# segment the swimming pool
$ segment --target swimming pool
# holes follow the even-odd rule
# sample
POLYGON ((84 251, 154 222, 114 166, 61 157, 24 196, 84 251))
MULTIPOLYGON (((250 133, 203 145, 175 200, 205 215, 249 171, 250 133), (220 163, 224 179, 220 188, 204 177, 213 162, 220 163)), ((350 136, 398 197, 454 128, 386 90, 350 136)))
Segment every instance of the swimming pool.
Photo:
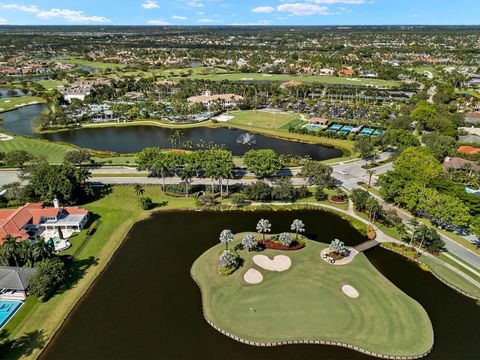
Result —
POLYGON ((339 130, 342 126, 343 125, 337 124, 333 124, 329 129, 329 130, 334 131, 339 130))
POLYGON ((23 304, 23 302, 18 300, 0 300, 0 330, 6 324, 15 313, 23 304))
POLYGON ((374 131, 374 129, 370 128, 363 128, 360 133, 360 135, 371 135, 374 131))

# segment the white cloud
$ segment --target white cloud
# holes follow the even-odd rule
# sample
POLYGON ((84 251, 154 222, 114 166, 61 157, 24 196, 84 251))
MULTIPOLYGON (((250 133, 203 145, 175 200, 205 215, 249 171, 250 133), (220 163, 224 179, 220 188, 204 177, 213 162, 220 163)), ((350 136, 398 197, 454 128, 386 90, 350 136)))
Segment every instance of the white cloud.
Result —
POLYGON ((187 6, 195 8, 199 8, 204 7, 204 4, 200 2, 196 1, 190 1, 186 3, 187 6))
POLYGON ((7 20, 4 18, 0 17, 0 24, 7 24, 7 20))
POLYGON ((187 20, 187 17, 183 16, 175 15, 174 14, 171 18, 175 20, 187 20))
POLYGON ((260 7, 253 8, 251 11, 254 13, 270 13, 274 11, 275 9, 273 7, 269 6, 258 6, 260 7))
POLYGON ((207 18, 204 18, 202 19, 198 19, 197 22, 200 23, 219 23, 223 21, 219 20, 207 18))
POLYGON ((87 16, 83 11, 77 10, 61 9, 53 8, 49 10, 44 10, 40 9, 35 5, 6 4, 0 4, 1 7, 9 9, 15 9, 23 12, 32 13, 36 14, 36 18, 45 19, 60 18, 64 20, 69 22, 84 23, 109 23, 112 21, 106 17, 100 16, 87 16))
POLYGON ((163 20, 164 19, 152 19, 154 20, 150 20, 147 22, 149 25, 160 26, 169 25, 169 23, 168 22, 163 20))
POLYGON ((311 2, 317 4, 357 4, 361 4, 365 3, 365 0, 307 0, 305 1, 311 2))
POLYGON ((296 16, 315 15, 317 14, 326 15, 330 14, 327 7, 315 5, 316 4, 298 3, 288 3, 290 4, 285 4, 277 6, 277 11, 287 12, 291 14, 289 15, 296 16))
POLYGON ((14 9, 19 10, 25 12, 32 13, 36 13, 40 11, 36 5, 31 5, 11 4, 1 4, 1 7, 9 9, 14 9))
POLYGON ((37 17, 43 19, 60 18, 65 20, 69 22, 88 23, 109 23, 112 21, 106 17, 100 16, 86 16, 83 11, 72 10, 66 9, 59 9, 53 8, 49 10, 41 10, 37 12, 37 17))
POLYGON ((157 8, 159 8, 159 7, 158 3, 154 0, 146 0, 142 5, 143 8, 149 10, 157 8))
POLYGON ((260 26, 271 25, 272 23, 271 21, 267 20, 260 20, 256 22, 240 23, 236 23, 230 24, 233 26, 260 26))

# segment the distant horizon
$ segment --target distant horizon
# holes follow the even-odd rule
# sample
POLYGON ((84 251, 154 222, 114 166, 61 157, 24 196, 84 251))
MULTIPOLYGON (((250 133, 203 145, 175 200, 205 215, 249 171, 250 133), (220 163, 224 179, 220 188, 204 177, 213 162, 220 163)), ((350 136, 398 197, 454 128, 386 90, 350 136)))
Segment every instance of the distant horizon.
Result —
POLYGON ((319 25, 298 25, 294 24, 252 25, 230 24, 203 25, 195 24, 183 24, 160 25, 138 24, 0 24, 0 27, 103 27, 134 27, 157 28, 167 28, 182 27, 186 28, 190 27, 201 28, 222 28, 229 27, 236 28, 240 27, 249 28, 283 28, 287 27, 300 28, 309 28, 316 27, 320 28, 345 27, 351 28, 372 27, 414 27, 418 28, 433 27, 441 27, 445 28, 454 27, 480 27, 480 24, 398 24, 341 24, 319 25))
POLYGON ((479 25, 480 2, 476 0, 458 0, 454 2, 441 2, 437 0, 261 0, 246 0, 241 2, 230 0, 117 0, 114 6, 107 1, 81 2, 70 0, 57 1, 53 0, 0 0, 0 25, 25 26, 85 25, 122 26, 207 26, 211 25, 226 26, 475 26, 479 25))

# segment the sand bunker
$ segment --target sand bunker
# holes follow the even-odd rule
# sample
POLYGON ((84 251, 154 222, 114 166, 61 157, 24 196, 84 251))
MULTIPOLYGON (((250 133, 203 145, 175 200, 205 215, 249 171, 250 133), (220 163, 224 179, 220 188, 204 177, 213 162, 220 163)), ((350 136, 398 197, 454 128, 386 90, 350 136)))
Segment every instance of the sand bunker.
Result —
POLYGON ((273 258, 273 260, 269 259, 266 255, 255 255, 253 258, 253 262, 258 266, 266 270, 280 272, 289 269, 291 265, 291 261, 289 257, 284 255, 278 255, 273 258))
POLYGON ((216 120, 220 122, 226 122, 233 118, 233 116, 227 115, 222 115, 215 117, 216 120))
POLYGON ((262 282, 263 281, 263 277, 261 273, 258 270, 251 268, 244 274, 244 280, 249 284, 257 284, 262 282))
POLYGON ((0 134, 0 141, 8 141, 13 140, 13 137, 5 134, 0 134))
POLYGON ((355 288, 350 285, 346 285, 342 286, 342 292, 347 296, 351 298, 357 298, 359 297, 359 293, 355 288))

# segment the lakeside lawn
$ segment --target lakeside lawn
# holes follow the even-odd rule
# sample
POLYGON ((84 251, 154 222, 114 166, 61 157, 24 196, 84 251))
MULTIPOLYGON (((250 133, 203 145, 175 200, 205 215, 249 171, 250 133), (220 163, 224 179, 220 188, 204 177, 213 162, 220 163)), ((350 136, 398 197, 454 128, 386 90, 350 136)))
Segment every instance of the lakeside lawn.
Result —
MULTIPOLYGON (((378 353, 398 356, 419 355, 429 350, 433 344, 433 332, 432 325, 425 310, 420 305, 397 288, 374 267, 363 254, 358 254, 350 264, 343 266, 333 266, 320 259, 320 251, 328 245, 306 239, 306 248, 296 251, 284 252, 276 250, 265 250, 261 254, 271 257, 280 254, 290 256, 292 263, 291 269, 281 273, 265 271, 252 262, 253 253, 248 253, 245 249, 239 252, 245 263, 231 276, 220 276, 217 271, 218 258, 224 247, 221 243, 209 249, 194 262, 191 271, 202 290, 202 299, 206 317, 216 325, 229 333, 244 339, 259 342, 273 342, 291 340, 319 340, 344 342, 378 353), (242 277, 249 268, 255 268, 263 274, 263 283, 249 286, 242 277), (347 284, 351 285, 360 292, 360 298, 352 299, 343 294, 341 287, 347 284)), ((240 242, 241 234, 237 234, 236 239, 231 248, 240 242)))
POLYGON ((46 103, 46 100, 40 97, 30 96, 23 96, 19 97, 9 98, 0 99, 0 113, 17 109, 21 107, 35 104, 40 103, 46 103))
POLYGON ((248 110, 246 111, 233 111, 227 114, 234 117, 228 121, 228 124, 235 124, 245 126, 249 126, 257 128, 279 130, 292 121, 297 119, 300 117, 296 114, 282 113, 278 113, 263 111, 248 110))
POLYGON ((28 138, 15 135, 13 140, 5 141, 0 141, 0 152, 7 152, 15 150, 24 150, 36 156, 44 157, 51 163, 61 163, 65 155, 68 151, 75 150, 75 147, 65 144, 43 140, 28 138))
MULTIPOLYGON (((137 204, 137 198, 132 187, 113 187, 111 193, 100 199, 84 205, 93 215, 101 221, 91 238, 84 244, 75 261, 70 264, 69 272, 70 277, 54 296, 43 304, 30 296, 25 304, 4 328, 9 339, 13 341, 14 346, 1 349, 0 358, 10 358, 35 359, 61 325, 79 299, 88 289, 91 284, 104 268, 117 248, 122 242, 130 228, 137 222, 149 216, 152 211, 178 209, 191 209, 195 208, 194 198, 173 198, 162 195, 158 187, 145 187, 145 196, 150 196, 157 206, 151 211, 142 211, 137 204), (160 206, 161 202, 166 205, 160 206)), ((79 248, 86 235, 85 231, 71 239, 75 250, 79 248)))

